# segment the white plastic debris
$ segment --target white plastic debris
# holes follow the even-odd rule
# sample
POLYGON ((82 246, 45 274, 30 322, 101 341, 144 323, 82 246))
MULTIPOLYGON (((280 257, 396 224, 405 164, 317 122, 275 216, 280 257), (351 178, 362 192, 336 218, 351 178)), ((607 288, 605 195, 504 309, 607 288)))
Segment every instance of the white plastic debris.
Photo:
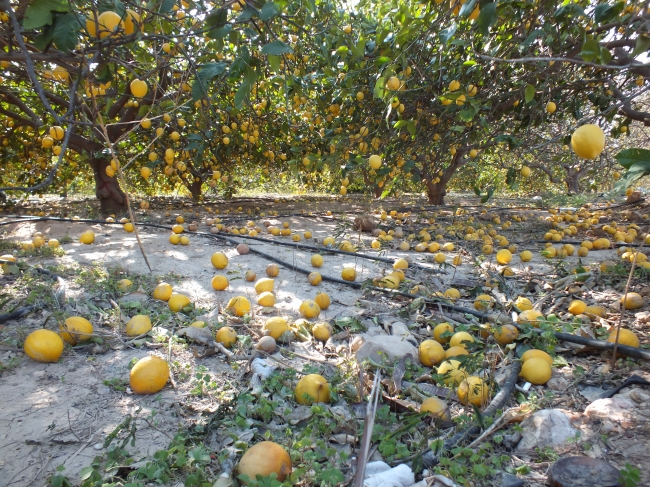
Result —
POLYGON ((394 468, 380 472, 374 475, 370 476, 364 480, 364 487, 410 487, 415 481, 414 473, 412 471, 407 465, 402 464, 394 468))
POLYGON ((262 387, 263 381, 271 375, 276 368, 272 366, 265 360, 260 358, 255 358, 252 363, 251 366, 252 375, 250 384, 252 388, 252 394, 258 394, 262 392, 262 387))

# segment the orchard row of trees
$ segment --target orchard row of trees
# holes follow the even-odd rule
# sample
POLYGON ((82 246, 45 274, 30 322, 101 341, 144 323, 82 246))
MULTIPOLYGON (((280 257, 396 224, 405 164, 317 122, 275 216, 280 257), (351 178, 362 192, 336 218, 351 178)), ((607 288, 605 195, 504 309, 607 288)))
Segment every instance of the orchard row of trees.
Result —
POLYGON ((505 182, 515 185, 525 164, 556 180, 561 173, 569 189, 577 191, 580 179, 611 165, 613 154, 606 152, 591 162, 577 157, 569 147, 572 130, 585 123, 600 124, 610 141, 628 133, 632 120, 650 125, 650 114, 639 101, 648 90, 649 65, 643 61, 650 46, 647 7, 642 2, 481 0, 420 2, 404 0, 361 1, 351 10, 335 0, 244 0, 228 1, 152 0, 148 2, 111 0, 3 0, 0 4, 0 106, 2 149, 0 184, 6 190, 43 191, 63 188, 79 177, 93 181, 104 212, 124 211, 125 197, 119 182, 121 175, 137 175, 140 187, 168 190, 183 184, 196 198, 209 186, 224 191, 236 190, 237 174, 256 171, 270 178, 289 171, 308 183, 331 181, 345 195, 348 184, 358 182, 378 196, 416 185, 426 191, 431 203, 442 204, 451 178, 483 161, 510 166, 505 182), (380 155, 380 164, 368 163, 371 155, 380 155))

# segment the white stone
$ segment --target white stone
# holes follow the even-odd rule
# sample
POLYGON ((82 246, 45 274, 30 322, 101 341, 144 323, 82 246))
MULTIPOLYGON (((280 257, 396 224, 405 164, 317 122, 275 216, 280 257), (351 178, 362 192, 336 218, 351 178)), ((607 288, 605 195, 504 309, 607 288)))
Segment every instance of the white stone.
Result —
POLYGON ((386 359, 392 362, 399 360, 405 355, 410 353, 415 361, 419 360, 417 349, 414 345, 398 336, 384 335, 379 336, 367 337, 364 343, 356 352, 356 358, 359 363, 366 359, 369 359, 380 364, 386 359))
POLYGON ((613 398, 607 398, 595 400, 585 409, 584 414, 590 419, 607 419, 611 421, 621 422, 630 419, 630 415, 636 407, 636 404, 630 399, 618 396, 614 396, 613 398))
POLYGON ((527 450, 532 450, 537 447, 542 448, 549 446, 554 447, 562 445, 570 438, 575 437, 577 430, 572 427, 569 419, 562 411, 550 409, 546 409, 537 412, 520 423, 523 430, 522 434, 522 438, 514 451, 520 452, 527 450))

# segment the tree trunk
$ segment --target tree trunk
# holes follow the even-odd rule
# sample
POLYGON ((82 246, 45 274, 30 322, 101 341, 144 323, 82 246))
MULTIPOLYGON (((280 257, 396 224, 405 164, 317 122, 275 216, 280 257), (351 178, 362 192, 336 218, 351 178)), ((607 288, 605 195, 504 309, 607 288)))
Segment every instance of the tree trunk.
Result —
POLYGON ((375 184, 374 191, 373 190, 375 199, 379 199, 381 196, 383 192, 383 188, 376 185, 375 184))
POLYGON ((567 187, 567 192, 569 195, 576 194, 580 192, 579 184, 580 180, 580 173, 568 172, 565 179, 565 183, 567 187))
POLYGON ((442 180, 436 184, 427 179, 426 186, 427 194, 429 203, 433 205, 444 205, 444 198, 446 194, 446 181, 442 180))
POLYGON ((115 176, 111 177, 106 174, 106 167, 110 166, 110 158, 90 158, 90 164, 93 170, 95 182, 96 195, 100 202, 101 214, 106 215, 113 214, 117 215, 126 211, 126 197, 119 185, 119 181, 115 176))
POLYGON ((201 180, 197 181, 191 181, 193 182, 186 185, 191 193, 193 200, 197 201, 201 195, 202 193, 202 186, 203 182, 201 180))

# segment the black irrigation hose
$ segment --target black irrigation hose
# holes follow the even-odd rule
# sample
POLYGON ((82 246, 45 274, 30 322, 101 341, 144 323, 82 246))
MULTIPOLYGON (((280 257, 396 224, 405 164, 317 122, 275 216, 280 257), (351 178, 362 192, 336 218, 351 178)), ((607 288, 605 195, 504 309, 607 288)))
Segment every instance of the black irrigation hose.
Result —
MULTIPOLYGON (((612 247, 605 248, 601 249, 590 249, 589 252, 601 250, 616 250, 614 246, 625 247, 649 247, 648 244, 639 244, 619 242, 614 242, 612 247)), ((554 242, 545 240, 537 240, 533 243, 539 243, 546 244, 544 243, 561 244, 569 244, 579 246, 583 243, 582 242, 563 240, 554 242)))
POLYGON ((39 305, 32 305, 34 306, 29 306, 21 308, 13 312, 0 315, 0 324, 10 320, 14 320, 20 318, 28 313, 42 307, 39 305))
MULTIPOLYGON (((514 391, 521 370, 522 364, 519 360, 512 362, 509 373, 505 381, 503 386, 488 406, 482 411, 481 415, 484 420, 495 415, 497 411, 503 408, 514 391)), ((431 467, 438 464, 441 455, 451 450, 460 444, 480 434, 481 430, 481 426, 476 425, 467 428, 457 433, 446 440, 443 445, 441 450, 438 455, 431 451, 425 452, 422 456, 423 465, 431 467)))

